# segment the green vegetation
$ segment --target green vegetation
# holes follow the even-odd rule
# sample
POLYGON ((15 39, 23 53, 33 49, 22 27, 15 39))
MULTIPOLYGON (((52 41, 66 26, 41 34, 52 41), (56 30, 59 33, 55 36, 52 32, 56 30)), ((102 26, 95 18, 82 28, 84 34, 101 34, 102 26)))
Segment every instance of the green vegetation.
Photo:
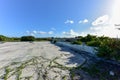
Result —
POLYGON ((7 37, 3 35, 0 35, 0 41, 5 42, 14 42, 27 41, 51 41, 51 40, 50 36, 49 38, 36 38, 33 36, 28 36, 16 37, 7 37))
POLYGON ((89 46, 93 46, 96 47, 100 46, 101 42, 99 41, 92 41, 85 43, 89 46))
POLYGON ((92 41, 96 40, 97 37, 95 36, 93 36, 89 34, 87 36, 79 38, 79 40, 86 43, 92 41))
POLYGON ((70 43, 75 44, 77 44, 81 45, 83 43, 80 41, 75 41, 70 43))
POLYGON ((36 38, 35 41, 51 41, 51 38, 36 38))
POLYGON ((102 36, 100 37, 95 36, 88 34, 88 35, 84 37, 80 36, 76 37, 76 40, 70 43, 77 44, 81 44, 82 42, 89 46, 98 47, 99 47, 104 40, 110 39, 110 38, 102 36))
POLYGON ((80 36, 76 37, 76 40, 70 43, 77 44, 82 44, 82 42, 90 46, 98 46, 99 45, 97 39, 97 37, 95 36, 89 35, 88 33, 88 35, 84 37, 80 36))
POLYGON ((114 66, 110 64, 100 61, 94 63, 88 64, 86 65, 88 66, 84 66, 80 69, 86 72, 92 77, 95 79, 93 80, 119 80, 120 78, 120 76, 118 68, 114 65, 114 66), (110 75, 110 71, 113 71, 114 72, 114 76, 112 75, 110 75))
POLYGON ((6 36, 0 35, 0 41, 4 41, 8 38, 6 36))
POLYGON ((31 36, 22 36, 21 39, 21 41, 35 41, 35 37, 31 36))
POLYGON ((83 42, 87 45, 89 46, 98 47, 96 50, 97 51, 97 55, 98 57, 102 57, 106 59, 115 60, 120 61, 120 40, 118 39, 111 38, 102 36, 100 37, 95 36, 91 35, 88 34, 88 35, 84 37, 80 36, 76 37, 76 40, 70 43, 74 44, 78 44, 79 45, 83 42))
POLYGON ((97 48, 98 54, 96 54, 100 57, 103 57, 107 59, 117 60, 118 62, 120 59, 120 40, 110 39, 106 39, 108 40, 104 40, 101 44, 98 49, 97 48))

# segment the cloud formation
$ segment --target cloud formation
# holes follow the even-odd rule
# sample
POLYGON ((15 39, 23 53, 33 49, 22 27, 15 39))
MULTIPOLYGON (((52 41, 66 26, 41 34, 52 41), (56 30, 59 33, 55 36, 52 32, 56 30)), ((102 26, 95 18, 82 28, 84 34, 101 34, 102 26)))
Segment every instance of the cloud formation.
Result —
POLYGON ((73 24, 75 22, 72 20, 67 20, 66 19, 65 24, 73 24))
POLYGON ((109 20, 109 16, 108 15, 104 15, 104 16, 99 17, 93 22, 92 23, 93 26, 103 25, 104 24, 109 20))
POLYGON ((47 32, 41 31, 37 31, 36 35, 37 34, 42 34, 40 35, 47 34, 47 32))
MULTIPOLYGON (((93 33, 95 32, 96 33, 100 32, 100 33, 102 32, 103 33, 106 32, 107 30, 110 30, 112 28, 111 25, 109 23, 110 20, 108 15, 104 15, 97 18, 95 21, 92 22, 92 27, 90 27, 90 30, 92 30, 93 31, 93 33), (105 31, 103 32, 103 31, 105 31)), ((102 35, 103 35, 103 34, 102 35)))
POLYGON ((117 36, 120 37, 118 34, 120 34, 120 32, 114 25, 110 25, 113 23, 109 21, 111 21, 111 20, 108 15, 104 15, 99 17, 98 18, 90 24, 92 24, 92 25, 88 30, 81 33, 80 35, 85 35, 89 34, 93 35, 104 36, 102 35, 112 37, 116 38, 117 36))
POLYGON ((34 33, 35 32, 31 32, 27 30, 26 33, 31 36, 35 36, 34 33))
POLYGON ((33 33, 36 34, 38 32, 34 30, 33 33))
POLYGON ((88 19, 83 19, 85 20, 81 20, 77 23, 88 23, 88 19))
POLYGON ((64 30, 63 34, 69 36, 67 37, 72 37, 80 35, 72 29, 70 31, 66 32, 64 30))
POLYGON ((27 34, 32 36, 39 35, 43 35, 47 34, 51 35, 55 32, 51 31, 47 32, 43 31, 39 31, 33 30, 35 31, 26 31, 27 34))
POLYGON ((53 34, 54 32, 53 31, 49 31, 48 34, 53 34))

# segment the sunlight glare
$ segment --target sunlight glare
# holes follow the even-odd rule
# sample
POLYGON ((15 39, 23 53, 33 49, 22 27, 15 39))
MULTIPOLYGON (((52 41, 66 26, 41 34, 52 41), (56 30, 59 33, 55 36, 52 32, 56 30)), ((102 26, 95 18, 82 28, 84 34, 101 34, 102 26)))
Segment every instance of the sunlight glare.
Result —
POLYGON ((115 25, 120 25, 120 0, 115 0, 112 11, 112 24, 115 25))

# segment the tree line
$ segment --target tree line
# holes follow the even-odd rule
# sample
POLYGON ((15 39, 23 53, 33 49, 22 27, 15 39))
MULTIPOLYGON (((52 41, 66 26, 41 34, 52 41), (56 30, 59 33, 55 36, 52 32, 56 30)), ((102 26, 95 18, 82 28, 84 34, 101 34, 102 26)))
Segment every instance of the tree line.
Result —
POLYGON ((9 37, 2 35, 0 35, 0 41, 8 41, 12 42, 19 41, 50 41, 52 39, 50 38, 36 38, 33 36, 28 36, 16 37, 9 37))

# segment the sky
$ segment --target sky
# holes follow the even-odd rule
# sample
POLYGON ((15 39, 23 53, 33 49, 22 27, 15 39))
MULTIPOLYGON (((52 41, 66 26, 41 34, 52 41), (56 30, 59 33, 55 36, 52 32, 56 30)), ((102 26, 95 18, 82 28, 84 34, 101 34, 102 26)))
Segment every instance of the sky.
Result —
POLYGON ((88 34, 96 35, 100 36, 119 37, 120 33, 120 32, 118 29, 120 26, 120 0, 0 0, 0 34, 3 35, 11 37, 18 37, 30 35, 37 37, 69 37, 80 36, 84 36, 88 34))

